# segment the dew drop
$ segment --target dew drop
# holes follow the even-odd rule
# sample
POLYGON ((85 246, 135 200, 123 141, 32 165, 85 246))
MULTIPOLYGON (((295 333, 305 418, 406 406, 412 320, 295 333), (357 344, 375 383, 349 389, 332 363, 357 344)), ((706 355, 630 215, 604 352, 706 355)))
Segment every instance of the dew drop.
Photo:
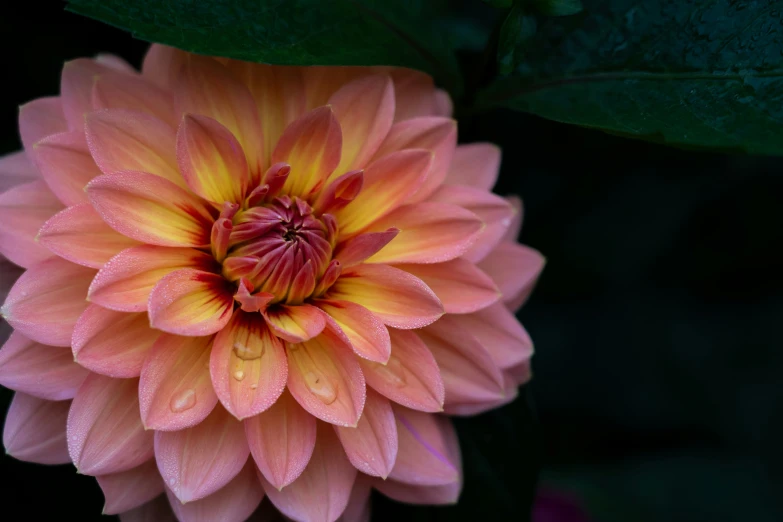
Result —
POLYGON ((322 402, 326 405, 332 404, 337 399, 337 392, 336 387, 332 385, 326 377, 318 373, 310 371, 305 374, 305 383, 308 389, 322 402))
POLYGON ((391 356, 386 365, 377 364, 375 367, 377 373, 383 377, 389 383, 398 388, 406 386, 407 382, 405 376, 405 371, 399 359, 394 356, 391 356))
POLYGON ((233 347, 233 350, 237 357, 244 360, 251 360, 260 358, 264 352, 264 346, 262 342, 255 342, 250 346, 242 343, 236 342, 233 347))
POLYGON ((196 402, 196 395, 195 390, 189 388, 176 393, 172 398, 170 402, 170 408, 172 412, 179 413, 188 410, 195 406, 196 402))
POLYGON ((249 386, 251 387, 250 388, 254 390, 258 388, 258 385, 257 384, 253 384, 249 386))
POLYGON ((233 373, 234 380, 241 381, 244 379, 245 375, 244 371, 240 370, 238 370, 233 373))
POLYGON ((174 486, 176 483, 176 479, 172 477, 172 478, 169 479, 168 482, 170 486, 174 486))

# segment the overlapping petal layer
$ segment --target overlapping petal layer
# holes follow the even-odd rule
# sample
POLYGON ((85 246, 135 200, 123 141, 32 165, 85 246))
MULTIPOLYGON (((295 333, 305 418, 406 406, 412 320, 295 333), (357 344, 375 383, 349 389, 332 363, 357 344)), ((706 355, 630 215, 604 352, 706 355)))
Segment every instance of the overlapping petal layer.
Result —
POLYGON ((63 68, 61 96, 36 100, 21 107, 19 121, 24 151, 0 158, 0 254, 27 270, 9 291, 1 312, 15 331, 0 351, 0 383, 17 391, 5 424, 4 445, 15 458, 50 464, 73 461, 81 473, 95 475, 106 497, 105 513, 119 513, 122 520, 245 521, 265 497, 285 516, 301 522, 367 521, 371 488, 406 503, 454 503, 462 487, 458 441, 446 414, 471 415, 513 400, 518 386, 530 378, 531 339, 511 312, 527 299, 545 263, 538 251, 516 244, 522 204, 490 194, 500 164, 500 151, 491 144, 457 145, 449 98, 423 73, 390 67, 277 67, 193 55, 154 44, 139 73, 115 56, 73 60, 63 68))

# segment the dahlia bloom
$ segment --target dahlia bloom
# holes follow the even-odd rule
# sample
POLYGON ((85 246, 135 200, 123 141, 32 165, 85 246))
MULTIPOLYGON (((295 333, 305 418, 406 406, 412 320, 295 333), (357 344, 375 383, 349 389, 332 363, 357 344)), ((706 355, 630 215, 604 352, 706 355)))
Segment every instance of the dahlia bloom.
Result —
POLYGON ((122 520, 241 521, 251 516, 265 495, 284 516, 297 521, 367 520, 371 487, 404 503, 453 503, 462 488, 458 438, 446 415, 471 415, 513 400, 518 385, 528 380, 532 342, 513 314, 530 292, 544 263, 540 253, 515 243, 521 220, 519 201, 490 194, 500 163, 499 149, 489 144, 457 145, 449 98, 423 73, 395 68, 275 67, 193 55, 153 44, 139 73, 115 56, 73 60, 64 66, 60 96, 35 100, 21 107, 19 121, 24 150, 1 159, 0 252, 25 270, 9 291, 1 312, 14 331, 0 352, 0 384, 16 390, 2 435, 7 452, 20 459, 49 464, 72 462, 80 473, 96 476, 106 498, 105 513, 119 513, 122 520))

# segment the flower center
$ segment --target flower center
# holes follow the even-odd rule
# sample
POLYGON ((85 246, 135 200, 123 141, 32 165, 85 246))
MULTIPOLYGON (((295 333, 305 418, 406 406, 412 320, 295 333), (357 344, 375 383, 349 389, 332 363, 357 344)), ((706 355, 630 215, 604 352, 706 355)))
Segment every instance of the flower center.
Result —
POLYGON ((242 210, 234 215, 223 262, 223 274, 230 281, 242 280, 252 286, 251 292, 263 292, 274 295, 270 303, 284 302, 288 304, 299 304, 312 295, 322 293, 334 282, 330 268, 337 263, 331 261, 336 233, 336 222, 330 214, 316 216, 311 206, 305 200, 280 195, 261 205, 242 210))

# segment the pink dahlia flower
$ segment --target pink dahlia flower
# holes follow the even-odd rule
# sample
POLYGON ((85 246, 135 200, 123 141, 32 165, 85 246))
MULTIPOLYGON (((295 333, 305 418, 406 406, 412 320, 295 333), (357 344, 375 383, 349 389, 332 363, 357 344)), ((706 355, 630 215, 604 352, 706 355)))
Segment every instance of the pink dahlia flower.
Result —
POLYGON ((9 291, 1 313, 15 330, 0 352, 0 383, 17 391, 6 420, 3 443, 11 456, 47 464, 73 462, 80 473, 96 476, 106 498, 105 513, 120 513, 124 521, 176 518, 182 521, 243 521, 253 513, 265 495, 287 517, 299 521, 364 520, 371 488, 405 503, 455 503, 462 484, 457 438, 446 414, 474 414, 513 400, 518 385, 529 378, 530 339, 511 312, 526 299, 544 263, 540 253, 515 243, 521 217, 518 202, 491 195, 501 154, 490 144, 458 145, 448 97, 423 73, 393 68, 275 67, 197 56, 154 44, 139 73, 117 58, 78 59, 64 65, 60 96, 35 100, 20 108, 20 131, 25 150, 2 158, 0 180, 8 189, 0 198, 0 252, 26 270, 9 291))

